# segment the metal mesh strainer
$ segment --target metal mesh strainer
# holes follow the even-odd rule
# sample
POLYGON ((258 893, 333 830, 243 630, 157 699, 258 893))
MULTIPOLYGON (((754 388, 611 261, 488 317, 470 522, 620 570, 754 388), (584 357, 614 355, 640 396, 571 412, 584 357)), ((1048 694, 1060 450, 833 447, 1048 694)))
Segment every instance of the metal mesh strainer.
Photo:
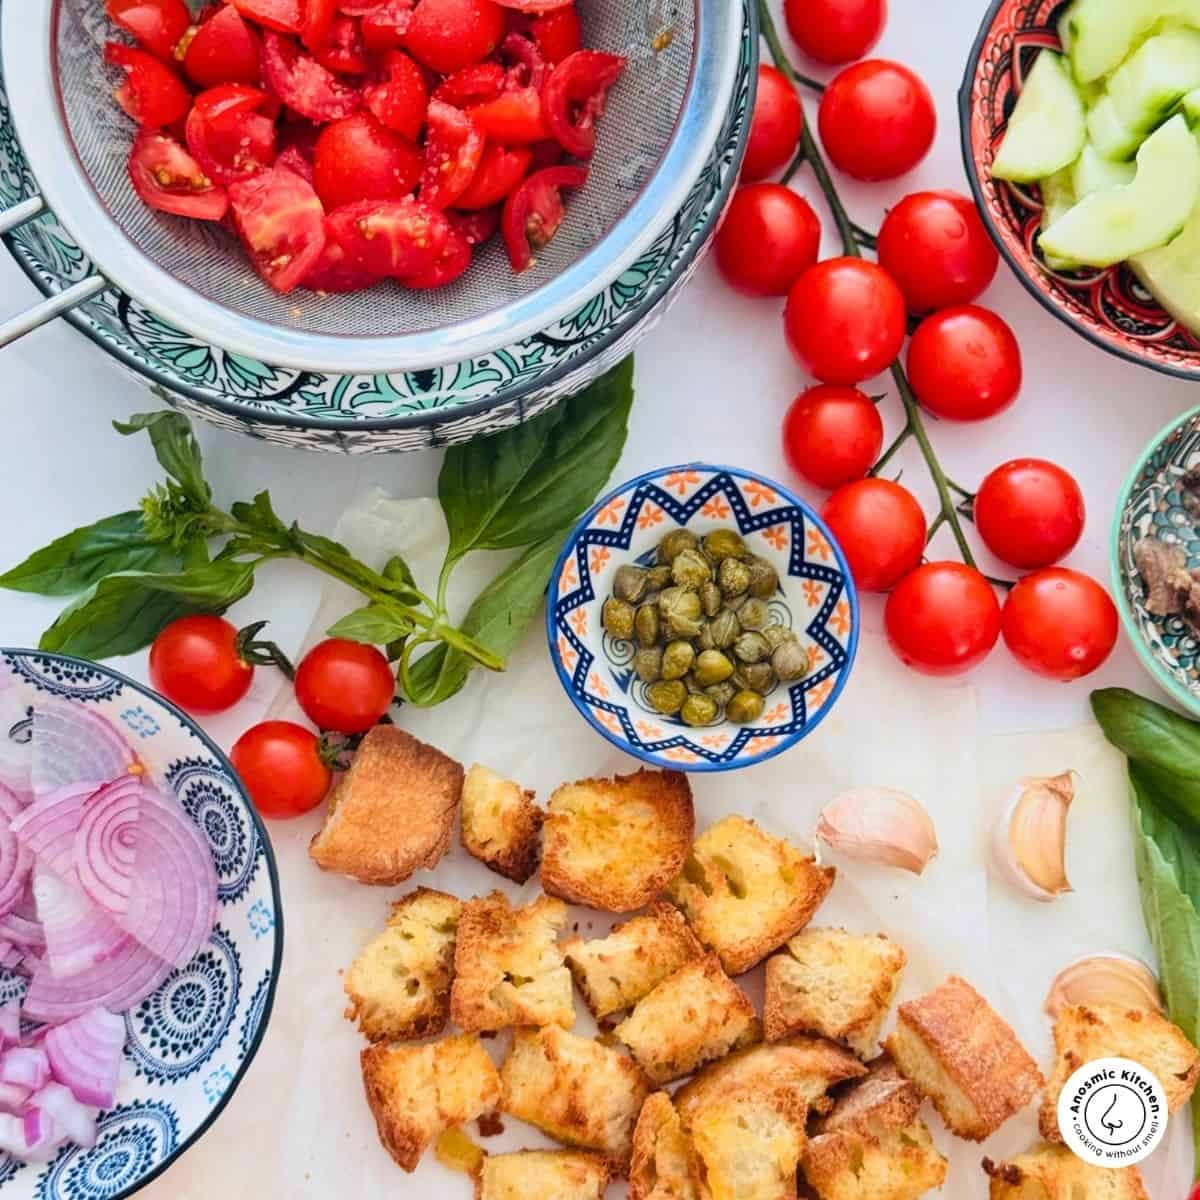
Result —
MULTIPOLYGON (((191 333, 215 345, 276 365, 323 372, 381 372, 423 369, 482 354, 547 327, 612 282, 637 258, 687 196, 714 144, 735 83, 741 10, 729 0, 578 0, 587 44, 625 53, 631 65, 610 96, 588 184, 568 200, 568 219, 533 271, 514 277, 500 245, 487 246, 461 281, 434 292, 414 292, 389 283, 363 293, 324 297, 301 291, 282 297, 258 278, 235 239, 217 227, 156 214, 137 198, 126 174, 132 127, 111 99, 113 80, 103 62, 103 44, 113 36, 101 0, 8 0, 0 14, 0 47, 14 121, 43 197, 103 275, 51 300, 0 331, 0 345, 103 289, 108 281, 191 333)), ((0 233, 41 210, 36 200, 0 219, 0 233)))

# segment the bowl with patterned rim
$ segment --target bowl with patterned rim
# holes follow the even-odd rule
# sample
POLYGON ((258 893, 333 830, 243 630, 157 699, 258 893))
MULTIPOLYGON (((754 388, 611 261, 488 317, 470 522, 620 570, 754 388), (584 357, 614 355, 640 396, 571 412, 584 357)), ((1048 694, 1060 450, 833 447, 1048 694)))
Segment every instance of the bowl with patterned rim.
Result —
MULTIPOLYGON (((283 932, 277 875, 268 837, 223 753, 185 714, 149 690, 103 665, 41 651, 0 649, 0 767, 15 763, 28 748, 33 710, 46 703, 79 705, 103 717, 120 732, 148 774, 166 794, 173 794, 210 843, 218 872, 219 916, 208 942, 185 968, 175 970, 151 996, 125 1014, 127 1041, 115 1106, 99 1115, 97 1144, 90 1150, 65 1145, 49 1164, 25 1166, 0 1153, 0 1196, 5 1200, 120 1200, 144 1187, 204 1135, 229 1101, 258 1050, 269 1021, 282 954, 283 932)), ((20 996, 25 986, 22 977, 0 970, 0 1002, 20 996)))
POLYGON ((1092 343, 1117 356, 1183 378, 1200 379, 1200 341, 1158 304, 1125 264, 1101 270, 1089 268, 1074 272, 1054 271, 1046 263, 1036 239, 1043 210, 1038 186, 992 180, 991 166, 1027 74, 1041 49, 1062 49, 1057 26, 1069 6, 1069 0, 993 0, 968 61, 959 99, 962 149, 967 172, 982 218, 999 250, 1028 291, 1050 312, 1092 343))
POLYGON ((599 501, 576 527, 560 556, 550 581, 547 626, 551 657, 560 680, 573 704, 594 729, 617 747, 655 766, 694 772, 724 771, 754 765, 776 756, 810 734, 834 706, 849 677, 857 651, 860 623, 857 593, 843 553, 825 524, 807 504, 774 482, 742 469, 696 463, 663 468, 632 479, 599 501), (601 609, 612 592, 615 571, 624 564, 650 565, 664 536, 683 527, 700 536, 719 528, 737 528, 754 553, 775 566, 780 583, 769 603, 772 619, 791 628, 809 652, 812 666, 805 679, 790 685, 779 684, 767 698, 762 718, 744 727, 724 720, 693 729, 676 717, 663 717, 649 706, 645 686, 633 672, 634 642, 615 640, 602 628, 601 609))
MULTIPOLYGON (((323 375, 274 367, 206 344, 115 290, 100 295, 65 318, 167 403, 220 426, 287 446, 362 454, 426 449, 493 433, 539 414, 621 361, 665 313, 700 262, 735 184, 749 130, 758 62, 757 17, 753 0, 745 0, 742 52, 733 98, 716 144, 681 209, 669 218, 648 250, 615 281, 577 310, 543 331, 485 356, 434 369, 382 375, 323 375)), ((17 262, 41 291, 51 295, 93 273, 92 265, 52 213, 46 213, 3 238, 17 262)), ((0 85, 0 208, 8 208, 38 190, 18 143, 6 96, 0 85)))

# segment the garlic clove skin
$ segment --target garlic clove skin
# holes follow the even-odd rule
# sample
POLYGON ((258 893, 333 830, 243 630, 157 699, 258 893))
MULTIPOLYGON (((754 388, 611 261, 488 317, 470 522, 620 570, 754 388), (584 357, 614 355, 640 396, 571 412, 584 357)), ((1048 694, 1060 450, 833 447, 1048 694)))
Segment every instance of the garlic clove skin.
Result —
POLYGON ((847 857, 860 861, 899 868, 920 876, 938 853, 936 830, 928 813, 920 803, 906 793, 889 789, 865 788, 842 792, 820 814, 816 829, 816 837, 847 857))
POLYGON ((1053 981, 1045 1003, 1045 1012, 1056 1020, 1065 1009, 1080 1005, 1110 1005, 1126 1009, 1137 1009, 1165 1013, 1165 1007, 1157 979, 1149 967, 1138 959, 1114 953, 1086 957, 1075 961, 1059 972, 1053 981))
POLYGON ((1069 808, 1075 797, 1075 772, 1067 771, 1057 776, 1025 779, 1003 803, 992 833, 992 863, 998 874, 1031 898, 1047 903, 1073 890, 1066 875, 1066 837, 1069 808))

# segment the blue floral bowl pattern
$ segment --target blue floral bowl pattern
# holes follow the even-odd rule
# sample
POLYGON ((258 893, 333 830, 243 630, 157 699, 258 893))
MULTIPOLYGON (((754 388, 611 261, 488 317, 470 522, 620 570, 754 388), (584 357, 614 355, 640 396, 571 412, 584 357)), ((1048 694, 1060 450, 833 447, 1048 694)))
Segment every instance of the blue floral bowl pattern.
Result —
MULTIPOLYGON (((432 370, 384 375, 320 375, 273 367, 202 343, 117 291, 107 291, 66 318, 169 404, 224 427, 288 446, 365 453, 426 449, 493 433, 539 414, 621 361, 664 314, 698 264, 713 235, 737 177, 752 111, 757 60, 757 23, 752 0, 743 0, 745 15, 741 68, 732 103, 716 146, 681 210, 668 222, 650 248, 625 273, 576 312, 538 334, 483 357, 432 370)), ((53 294, 93 273, 93 268, 55 215, 47 213, 4 238, 16 261, 44 293, 53 294)), ((0 88, 0 208, 8 208, 37 191, 15 133, 6 97, 0 88)))
POLYGON ((723 771, 753 765, 775 756, 807 736, 831 710, 846 683, 855 658, 859 633, 858 599, 846 561, 827 527, 805 503, 768 479, 740 470, 701 463, 663 469, 634 479, 604 498, 585 516, 569 540, 551 578, 547 619, 551 656, 564 689, 585 719, 611 743, 652 765, 695 772, 723 771), (769 603, 775 619, 795 630, 812 657, 812 669, 806 679, 768 695, 762 718, 751 727, 724 722, 697 729, 656 713, 645 700, 645 687, 633 672, 634 644, 610 638, 602 629, 601 612, 617 569, 626 562, 652 563, 657 546, 672 529, 686 527, 701 536, 715 528, 736 526, 755 553, 773 563, 781 579, 779 591, 769 603))
MULTIPOLYGON (((208 943, 185 968, 175 971, 154 994, 126 1014, 127 1042, 116 1107, 102 1114, 95 1148, 64 1147, 50 1164, 23 1166, 0 1154, 0 1196, 5 1200, 119 1200, 138 1191, 201 1137, 226 1105, 256 1053, 268 1024, 282 952, 283 936, 277 876, 268 838, 224 756, 184 714, 156 695, 103 666, 57 655, 24 650, 0 650, 0 761, 18 755, 28 738, 30 710, 48 697, 75 702, 105 716, 124 736, 159 786, 174 793, 212 846, 219 882, 219 918, 208 943)), ((0 971, 0 997, 7 999, 24 992, 24 980, 0 971)))

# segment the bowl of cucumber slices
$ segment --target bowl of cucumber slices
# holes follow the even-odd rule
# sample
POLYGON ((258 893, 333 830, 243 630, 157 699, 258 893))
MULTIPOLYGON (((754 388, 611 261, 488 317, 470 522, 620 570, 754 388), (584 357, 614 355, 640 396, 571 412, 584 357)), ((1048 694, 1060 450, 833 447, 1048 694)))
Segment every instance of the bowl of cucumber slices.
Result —
POLYGON ((960 96, 963 150, 968 174, 983 218, 999 249, 1030 292, 1050 311, 1089 340, 1111 353, 1173 375, 1200 380, 1200 0, 997 0, 991 6, 970 57, 960 96))

